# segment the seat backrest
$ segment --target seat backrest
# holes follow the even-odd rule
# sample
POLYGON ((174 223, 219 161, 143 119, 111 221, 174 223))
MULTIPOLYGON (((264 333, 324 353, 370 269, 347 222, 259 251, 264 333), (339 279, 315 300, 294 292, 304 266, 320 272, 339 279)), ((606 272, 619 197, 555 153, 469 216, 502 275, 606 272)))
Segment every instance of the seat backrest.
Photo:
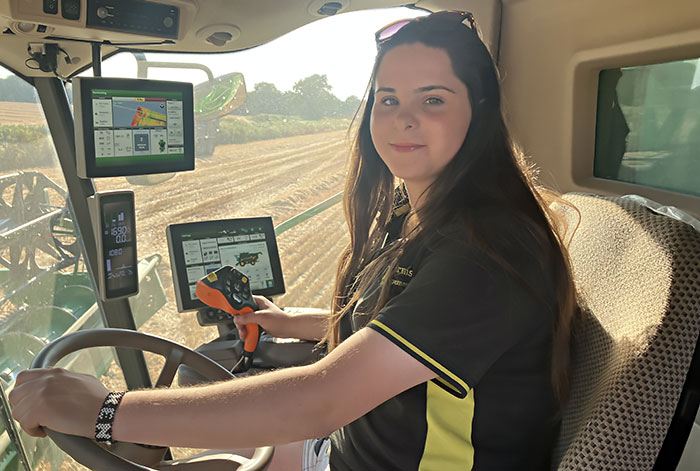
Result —
MULTIPOLYGON (((691 226, 673 218, 654 212, 632 199, 578 194, 573 193, 563 196, 581 212, 580 225, 571 238, 570 251, 576 285, 586 305, 586 314, 577 327, 572 348, 571 396, 563 412, 561 433, 553 457, 553 468, 560 471, 611 470, 651 470, 673 419, 697 343, 700 330, 700 233, 691 226)), ((556 205, 570 225, 569 235, 580 219, 577 211, 564 205, 556 205)))

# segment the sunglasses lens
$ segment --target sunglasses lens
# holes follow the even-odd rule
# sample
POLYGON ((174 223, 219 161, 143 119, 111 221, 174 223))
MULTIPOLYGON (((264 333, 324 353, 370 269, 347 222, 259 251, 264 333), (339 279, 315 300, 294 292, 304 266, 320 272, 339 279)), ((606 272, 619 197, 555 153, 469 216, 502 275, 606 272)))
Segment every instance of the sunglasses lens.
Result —
POLYGON ((410 20, 404 20, 388 25, 377 34, 377 41, 381 42, 391 37, 402 28, 406 25, 412 21, 410 20))

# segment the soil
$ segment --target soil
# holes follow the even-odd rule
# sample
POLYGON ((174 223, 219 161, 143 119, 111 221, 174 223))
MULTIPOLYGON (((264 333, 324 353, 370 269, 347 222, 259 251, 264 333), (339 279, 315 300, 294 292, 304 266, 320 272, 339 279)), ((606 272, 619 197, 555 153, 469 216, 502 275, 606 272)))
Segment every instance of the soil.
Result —
MULTIPOLYGON (((345 175, 345 164, 348 148, 345 131, 330 132, 240 144, 218 146, 211 158, 197 159, 195 171, 177 173, 170 180, 151 186, 132 185, 123 177, 94 179, 97 191, 132 188, 135 192, 138 254, 140 259, 156 253, 163 257, 157 270, 169 301, 140 330, 159 335, 193 347, 216 337, 215 327, 199 327, 194 313, 177 313, 165 230, 168 224, 239 217, 272 216, 275 226, 342 191, 345 175)), ((329 306, 337 260, 348 239, 341 203, 280 234, 278 242, 287 293, 273 300, 281 306, 295 306, 325 308, 329 306)), ((42 173, 61 186, 66 186, 59 167, 26 169, 42 173)))
MULTIPOLYGON (((196 171, 177 173, 173 178, 152 186, 131 185, 122 177, 94 180, 97 191, 132 188, 135 193, 139 259, 157 253, 163 257, 157 270, 168 300, 139 330, 159 335, 194 348, 218 336, 216 327, 202 327, 197 324, 195 312, 177 313, 165 232, 168 224, 239 217, 272 216, 275 226, 342 191, 346 172, 345 163, 349 147, 345 130, 240 144, 218 146, 212 156, 196 160, 196 171)), ((348 241, 342 205, 338 204, 280 235, 278 241, 287 293, 274 299, 278 305, 329 308, 337 260, 348 241)), ((40 124, 44 122, 38 105, 0 103, 0 124, 40 124)), ((19 169, 25 171, 39 171, 65 189, 64 179, 56 160, 56 166, 47 168, 19 169)), ((124 387, 123 378, 114 364, 103 380, 109 389, 118 390, 124 387)), ((146 358, 151 375, 154 381, 164 362, 162 358, 147 353, 146 358)), ((70 470, 82 468, 69 460, 63 464, 62 469, 70 470)))
POLYGON ((38 103, 4 102, 0 101, 0 125, 8 125, 6 124, 18 125, 22 124, 27 125, 45 125, 46 121, 40 106, 38 103))

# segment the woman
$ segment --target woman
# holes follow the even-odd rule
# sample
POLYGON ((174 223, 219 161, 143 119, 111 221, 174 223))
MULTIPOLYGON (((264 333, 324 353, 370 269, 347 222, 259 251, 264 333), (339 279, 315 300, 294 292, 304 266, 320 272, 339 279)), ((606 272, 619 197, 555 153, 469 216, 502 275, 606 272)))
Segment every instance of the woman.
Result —
MULTIPOLYGON (((240 329, 253 320, 273 335, 327 340, 330 354, 315 364, 192 389, 130 392, 124 396, 108 432, 116 440, 165 445, 213 448, 290 444, 276 452, 276 469, 300 469, 301 440, 330 436, 330 440, 306 441, 305 465, 324 469, 329 446, 331 470, 545 469, 556 430, 558 405, 565 399, 570 327, 578 310, 566 253, 551 225, 545 204, 514 149, 502 117, 496 69, 469 13, 441 12, 420 19, 394 23, 376 34, 379 50, 359 128, 346 187, 345 209, 352 241, 340 260, 331 316, 290 317, 260 297, 260 312, 239 318, 240 329), (392 211, 395 178, 402 178, 411 206, 410 212, 392 211)), ((22 372, 11 395, 14 416, 31 435, 42 435, 39 425, 77 435, 94 436, 96 416, 108 392, 95 379, 58 370, 22 372)))

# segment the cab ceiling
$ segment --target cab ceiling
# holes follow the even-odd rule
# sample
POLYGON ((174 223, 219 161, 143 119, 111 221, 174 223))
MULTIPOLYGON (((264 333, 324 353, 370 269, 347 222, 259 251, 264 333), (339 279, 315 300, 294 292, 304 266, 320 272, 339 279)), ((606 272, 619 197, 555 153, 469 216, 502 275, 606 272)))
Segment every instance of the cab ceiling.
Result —
POLYGON ((91 61, 91 42, 101 42, 103 55, 115 52, 117 47, 164 52, 168 51, 189 52, 227 52, 245 49, 265 43, 299 27, 335 13, 411 5, 432 10, 470 6, 468 4, 499 5, 498 0, 409 2, 402 0, 162 0, 157 2, 126 0, 0 0, 0 63, 26 77, 49 75, 26 64, 29 47, 40 49, 42 44, 55 43, 64 51, 58 61, 58 73, 62 76, 69 76, 88 66, 91 61), (134 4, 153 8, 146 14, 132 15, 134 4), (94 26, 100 18, 106 21, 118 22, 119 31, 106 28, 107 23, 94 26), (65 56, 71 57, 70 64, 65 60, 65 56))

